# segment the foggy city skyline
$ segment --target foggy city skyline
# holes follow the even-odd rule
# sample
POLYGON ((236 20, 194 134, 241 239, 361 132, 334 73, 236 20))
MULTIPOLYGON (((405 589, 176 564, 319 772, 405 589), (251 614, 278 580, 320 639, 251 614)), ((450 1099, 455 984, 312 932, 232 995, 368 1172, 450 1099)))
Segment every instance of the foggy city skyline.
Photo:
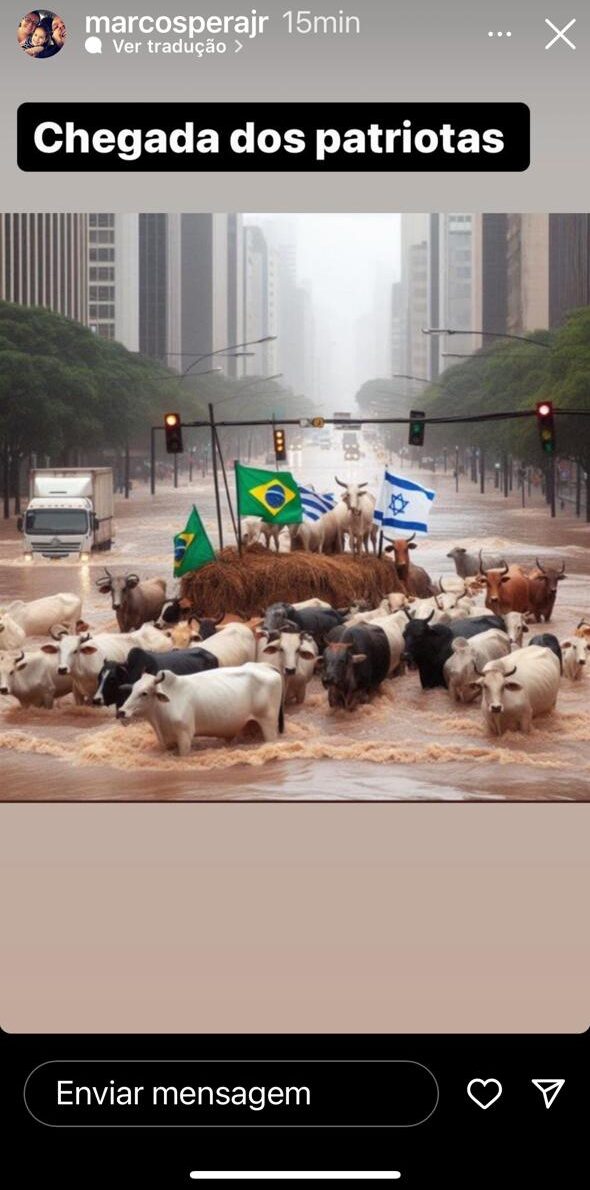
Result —
POLYGON ((388 326, 390 317, 392 284, 400 278, 401 256, 401 216, 397 213, 243 213, 244 224, 254 223, 275 235, 279 243, 294 239, 298 285, 309 288, 315 323, 314 341, 319 404, 351 403, 361 383, 374 376, 389 376, 391 369, 391 351, 388 326), (372 334, 366 335, 367 323, 373 322, 372 334))

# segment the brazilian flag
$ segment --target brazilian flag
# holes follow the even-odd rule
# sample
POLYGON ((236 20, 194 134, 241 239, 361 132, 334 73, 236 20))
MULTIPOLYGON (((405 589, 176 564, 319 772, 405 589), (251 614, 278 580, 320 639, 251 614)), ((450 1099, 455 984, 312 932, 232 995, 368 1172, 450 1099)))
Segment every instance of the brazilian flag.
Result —
POLYGON ((302 522, 302 508, 298 484, 289 472, 275 472, 252 468, 235 463, 238 508, 240 516, 258 516, 271 523, 285 524, 302 522))
POLYGON ((184 574, 197 569, 209 562, 215 560, 215 553, 203 525, 199 513, 194 505, 185 528, 185 530, 174 537, 174 576, 179 577, 184 574))

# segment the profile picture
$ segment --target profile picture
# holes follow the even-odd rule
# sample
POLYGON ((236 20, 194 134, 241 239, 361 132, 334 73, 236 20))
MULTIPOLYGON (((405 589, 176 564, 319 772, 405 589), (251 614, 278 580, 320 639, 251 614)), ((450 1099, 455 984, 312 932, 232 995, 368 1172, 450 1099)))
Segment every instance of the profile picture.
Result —
POLYGON ((17 29, 17 40, 20 47, 27 56, 38 58, 48 58, 58 54, 65 44, 67 33, 66 27, 62 18, 50 10, 42 9, 28 11, 20 20, 17 29))

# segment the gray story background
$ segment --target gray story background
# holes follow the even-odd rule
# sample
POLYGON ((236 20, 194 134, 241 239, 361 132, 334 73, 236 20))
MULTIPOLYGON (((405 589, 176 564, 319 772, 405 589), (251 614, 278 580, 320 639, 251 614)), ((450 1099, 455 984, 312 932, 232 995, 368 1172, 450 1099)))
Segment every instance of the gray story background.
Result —
POLYGON ((588 138, 590 18, 586 7, 571 0, 508 2, 412 0, 343 0, 335 4, 304 0, 313 14, 343 11, 361 17, 361 35, 345 37, 289 36, 281 15, 289 6, 286 0, 262 0, 255 8, 272 16, 263 38, 246 43, 241 53, 219 57, 120 55, 106 41, 102 55, 90 56, 84 49, 86 15, 250 12, 250 5, 199 4, 198 0, 162 0, 129 6, 122 0, 97 0, 96 5, 77 0, 53 0, 68 27, 68 42, 62 53, 41 62, 26 57, 17 45, 15 31, 25 6, 16 0, 3 3, 0 74, 3 95, 0 121, 0 148, 3 164, 2 203, 4 209, 213 210, 525 210, 581 210, 587 208, 590 185, 588 138), (533 164, 525 174, 352 175, 264 174, 175 175, 173 182, 165 175, 40 175, 20 173, 16 166, 16 109, 22 101, 124 101, 158 99, 165 101, 300 101, 353 100, 526 101, 533 111, 533 164), (545 16, 561 28, 574 16, 578 19, 569 34, 578 47, 573 52, 562 41, 548 51, 543 48, 551 35, 545 16), (511 39, 488 38, 488 30, 511 30, 511 39))

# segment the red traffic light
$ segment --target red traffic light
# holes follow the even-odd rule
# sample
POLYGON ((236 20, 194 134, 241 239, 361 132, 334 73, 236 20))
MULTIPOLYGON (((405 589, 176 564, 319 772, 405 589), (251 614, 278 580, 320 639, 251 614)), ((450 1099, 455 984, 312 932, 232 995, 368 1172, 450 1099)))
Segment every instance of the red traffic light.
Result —
POLYGON ((168 427, 174 427, 180 424, 180 415, 176 413, 167 413, 165 416, 165 425, 168 427))
POLYGON ((547 402, 537 404, 537 412, 538 416, 543 417, 549 416, 552 412, 552 405, 547 402))

